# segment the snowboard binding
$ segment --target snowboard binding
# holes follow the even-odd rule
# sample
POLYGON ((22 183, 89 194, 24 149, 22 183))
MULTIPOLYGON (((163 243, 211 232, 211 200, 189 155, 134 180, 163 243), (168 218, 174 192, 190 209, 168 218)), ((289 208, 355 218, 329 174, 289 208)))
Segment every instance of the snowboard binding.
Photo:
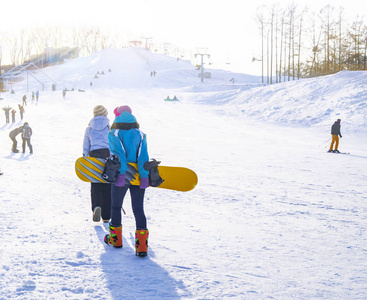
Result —
POLYGON ((159 174, 158 166, 161 162, 154 159, 150 160, 152 161, 146 162, 144 164, 144 169, 150 172, 149 173, 148 177, 149 179, 149 185, 153 187, 158 187, 161 183, 165 182, 164 181, 159 174))

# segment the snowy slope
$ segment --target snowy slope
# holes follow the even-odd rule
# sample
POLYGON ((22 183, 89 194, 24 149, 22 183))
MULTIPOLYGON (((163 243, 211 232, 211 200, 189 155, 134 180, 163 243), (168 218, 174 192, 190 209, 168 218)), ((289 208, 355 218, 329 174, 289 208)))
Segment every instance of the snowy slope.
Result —
POLYGON ((45 70, 58 84, 56 92, 42 91, 38 103, 30 101, 30 90, 40 89, 36 82, 28 82, 29 93, 24 82, 14 85, 16 95, 2 94, 1 106, 17 106, 25 92, 29 98, 24 119, 33 129, 34 154, 10 154, 9 130, 22 124, 17 114, 16 124, 5 124, 4 116, 0 114, 0 167, 4 174, 0 178, 0 232, 0 299, 291 299, 363 299, 367 292, 367 241, 364 233, 367 228, 367 195, 366 179, 367 155, 365 129, 365 72, 344 72, 330 76, 264 87, 260 87, 260 78, 212 69, 212 79, 201 83, 193 66, 186 62, 147 52, 142 49, 106 49, 90 57, 77 59, 45 70), (107 224, 91 222, 89 184, 79 181, 74 172, 74 160, 81 155, 84 130, 92 116, 93 106, 104 104, 111 114, 116 106, 126 104, 131 107, 148 139, 149 154, 166 165, 186 166, 198 172, 199 184, 193 191, 182 193, 151 188, 147 189, 145 206, 150 234, 149 256, 143 260, 134 255, 134 220, 128 195, 124 204, 124 248, 118 249, 106 246, 102 240, 107 231, 107 224), (327 154, 326 150, 329 142, 331 125, 337 117, 343 118, 340 150, 351 151, 350 155, 327 154), (62 88, 82 89, 86 92, 68 92, 63 100, 61 92, 62 88), (168 95, 177 95, 181 101, 167 103, 162 100, 168 95), (157 77, 150 77, 150 70, 157 70, 157 77), (97 71, 106 73, 93 79, 97 71), (234 77, 238 79, 234 84, 228 81, 234 77))
POLYGON ((305 79, 273 85, 265 88, 258 88, 254 90, 241 92, 229 106, 240 112, 244 115, 261 120, 273 121, 279 123, 296 125, 305 127, 314 125, 323 126, 329 126, 337 118, 341 118, 346 129, 351 130, 356 130, 365 131, 367 123, 367 102, 366 104, 367 92, 366 86, 367 78, 367 72, 361 71, 344 71, 339 73, 319 78, 305 79))

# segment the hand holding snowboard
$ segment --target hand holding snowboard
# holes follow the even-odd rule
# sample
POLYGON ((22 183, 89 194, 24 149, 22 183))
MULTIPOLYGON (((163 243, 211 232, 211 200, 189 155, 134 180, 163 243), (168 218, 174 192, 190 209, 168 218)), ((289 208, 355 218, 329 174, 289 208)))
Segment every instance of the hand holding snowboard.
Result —
MULTIPOLYGON (((152 187, 181 191, 190 191, 198 184, 198 178, 195 172, 190 169, 182 167, 159 166, 159 162, 152 160, 144 165, 145 170, 150 170, 149 175, 149 184, 152 187)), ((105 159, 90 157, 81 157, 76 160, 75 167, 75 171, 77 175, 82 181, 100 183, 112 183, 116 184, 118 173, 113 174, 109 173, 107 176, 110 180, 106 180, 102 175, 104 173, 106 160, 105 159)), ((139 173, 137 172, 137 163, 129 163, 125 177, 125 185, 131 184, 132 185, 141 185, 139 173)), ((148 183, 145 182, 146 187, 148 187, 148 183)), ((120 185, 121 183, 121 177, 120 179, 120 185)))

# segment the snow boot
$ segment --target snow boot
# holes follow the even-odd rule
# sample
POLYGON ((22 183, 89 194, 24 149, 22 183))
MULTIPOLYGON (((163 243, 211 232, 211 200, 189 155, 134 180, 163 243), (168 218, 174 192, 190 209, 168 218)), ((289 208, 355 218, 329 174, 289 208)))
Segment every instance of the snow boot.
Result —
POLYGON ((104 240, 105 243, 109 245, 109 244, 117 248, 119 248, 123 247, 122 236, 122 225, 121 225, 117 227, 111 224, 110 223, 109 228, 110 234, 105 235, 104 240))
POLYGON ((139 256, 143 257, 147 256, 148 246, 149 229, 137 229, 135 232, 135 241, 136 255, 139 256))
POLYGON ((332 152, 336 153, 340 153, 340 151, 339 150, 335 150, 332 152))
POLYGON ((93 221, 95 222, 99 222, 101 218, 101 207, 97 206, 94 208, 93 215, 93 221))

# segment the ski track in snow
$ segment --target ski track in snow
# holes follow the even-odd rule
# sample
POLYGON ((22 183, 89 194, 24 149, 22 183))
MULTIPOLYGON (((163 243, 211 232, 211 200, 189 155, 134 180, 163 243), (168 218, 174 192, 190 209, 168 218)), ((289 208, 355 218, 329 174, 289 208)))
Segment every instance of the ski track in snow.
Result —
MULTIPOLYGON (((326 80, 340 81, 337 76, 266 87, 252 87, 246 91, 229 84, 225 78, 213 83, 198 84, 196 75, 182 62, 177 71, 180 76, 170 79, 178 64, 174 59, 151 55, 139 50, 126 50, 131 59, 119 59, 120 53, 107 48, 107 52, 51 68, 52 74, 63 80, 65 85, 77 82, 85 92, 68 92, 64 100, 60 92, 41 92, 39 103, 32 102, 29 97, 24 120, 32 126, 34 154, 10 154, 9 130, 22 124, 17 116, 17 123, 0 126, 1 146, 0 209, 0 299, 298 299, 364 299, 367 292, 367 241, 364 233, 367 229, 366 138, 359 130, 360 124, 353 129, 349 120, 342 124, 343 137, 340 142, 340 149, 350 151, 350 155, 326 154, 328 143, 320 144, 329 136, 334 114, 319 116, 315 127, 298 120, 298 116, 287 112, 291 106, 280 106, 286 94, 289 99, 296 98, 293 86, 316 102, 314 107, 301 114, 318 116, 321 98, 328 99, 332 86, 314 96, 310 91, 324 84, 326 80), (124 248, 118 249, 104 245, 103 238, 109 228, 107 224, 93 223, 91 218, 89 185, 78 180, 74 172, 74 162, 82 153, 83 134, 96 104, 106 105, 112 123, 112 111, 117 105, 128 104, 147 136, 150 157, 161 160, 164 165, 186 166, 198 172, 199 184, 194 190, 186 193, 149 188, 146 194, 145 208, 150 233, 148 257, 143 259, 134 256, 134 224, 129 195, 125 199, 124 208, 127 213, 123 221, 124 248), (252 117, 240 111, 257 93, 269 95, 275 103, 269 106, 280 108, 272 110, 263 103, 248 104, 247 110, 260 112, 252 117), (88 84, 96 70, 107 70, 112 63, 119 61, 115 68, 89 88, 88 84), (274 114, 287 115, 287 124, 294 121, 297 127, 274 124, 274 114), (132 79, 120 69, 123 65, 128 69, 140 65, 132 79), (161 100, 175 93, 181 102, 169 103, 161 100), (152 64, 158 69, 157 78, 150 78, 148 71, 152 64)), ((348 90, 361 90, 360 74, 346 72, 339 75, 345 82, 348 90)), ((24 83, 18 83, 15 95, 6 94, 0 105, 17 105, 24 93, 24 83)), ((354 119, 362 119, 357 109, 344 113, 354 119)), ((354 101, 361 104, 365 94, 361 93, 354 101)))

